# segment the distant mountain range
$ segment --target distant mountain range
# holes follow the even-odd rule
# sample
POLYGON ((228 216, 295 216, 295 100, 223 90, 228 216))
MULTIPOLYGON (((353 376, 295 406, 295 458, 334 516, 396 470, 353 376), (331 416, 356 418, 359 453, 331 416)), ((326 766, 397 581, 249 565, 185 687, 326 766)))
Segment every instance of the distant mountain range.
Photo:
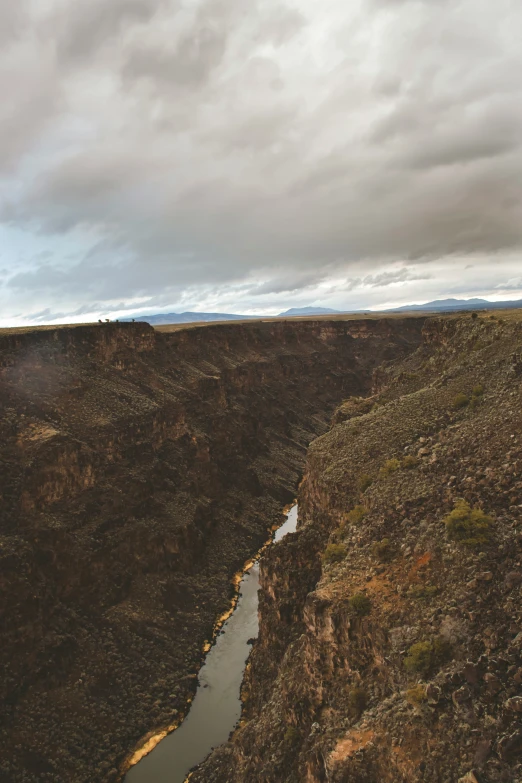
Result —
MULTIPOLYGON (((221 313, 189 312, 178 313, 160 314, 134 317, 134 320, 138 322, 146 322, 152 325, 163 325, 202 322, 227 321, 257 319, 257 316, 221 313)), ((128 321, 133 319, 128 318, 120 320, 128 321)))
MULTIPOLYGON (((382 311, 362 310, 340 311, 328 308, 310 306, 299 308, 292 308, 275 316, 258 316, 223 313, 189 312, 147 315, 135 317, 134 321, 147 322, 153 325, 161 325, 205 322, 251 320, 256 320, 274 317, 298 317, 332 315, 338 315, 349 313, 402 313, 419 311, 420 312, 450 312, 454 311, 511 309, 522 308, 522 300, 502 302, 492 302, 481 298, 463 299, 449 298, 451 299, 436 300, 421 304, 407 305, 382 311)), ((132 320, 129 318, 120 320, 132 320)))
POLYGON ((417 311, 446 312, 456 310, 500 309, 505 309, 522 308, 522 300, 502 302, 492 302, 484 299, 476 298, 470 299, 451 299, 437 300, 422 304, 414 304, 388 310, 385 312, 404 312, 417 311))
MULTIPOLYGON (((138 322, 147 322, 153 325, 163 325, 202 322, 229 321, 259 319, 259 316, 223 313, 189 312, 181 313, 156 314, 144 316, 136 316, 134 320, 138 322)), ((269 317, 291 317, 340 314, 340 312, 329 308, 313 307, 305 307, 303 308, 293 308, 276 316, 262 316, 262 318, 269 317)), ((128 321, 133 319, 126 318, 121 320, 128 321)))
POLYGON ((276 317, 291 317, 302 316, 323 315, 342 314, 343 311, 340 311, 328 308, 316 307, 310 306, 312 307, 293 308, 281 313, 276 317))

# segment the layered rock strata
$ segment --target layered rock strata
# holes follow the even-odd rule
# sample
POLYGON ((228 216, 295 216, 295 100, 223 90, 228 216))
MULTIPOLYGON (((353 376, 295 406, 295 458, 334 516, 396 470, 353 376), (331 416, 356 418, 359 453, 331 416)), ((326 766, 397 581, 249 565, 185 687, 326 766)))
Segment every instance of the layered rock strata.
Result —
POLYGON ((345 396, 368 393, 374 368, 387 360, 410 353, 419 344, 422 318, 372 321, 261 323, 215 326, 161 333, 144 324, 112 324, 41 330, 4 331, 0 335, 0 602, 1 728, 0 782, 88 783, 119 780, 129 753, 149 731, 169 725, 183 714, 194 688, 203 643, 231 599, 231 577, 263 542, 273 524, 281 520, 281 508, 294 496, 309 441, 326 430, 333 407, 345 396))

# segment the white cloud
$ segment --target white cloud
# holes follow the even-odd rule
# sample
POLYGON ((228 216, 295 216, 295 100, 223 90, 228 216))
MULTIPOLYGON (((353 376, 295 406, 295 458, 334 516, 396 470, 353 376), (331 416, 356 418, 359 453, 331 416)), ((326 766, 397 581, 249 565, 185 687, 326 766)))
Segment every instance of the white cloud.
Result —
POLYGON ((0 88, 9 98, 0 110, 0 217, 9 240, 1 262, 10 272, 0 292, 3 313, 60 312, 66 318, 83 308, 108 309, 122 302, 148 301, 152 310, 162 302, 240 311, 309 303, 316 293, 333 306, 386 304, 392 296, 430 298, 461 288, 463 293, 517 291, 517 253, 522 243, 522 99, 520 35, 522 8, 507 0, 460 0, 436 3, 419 0, 359 0, 355 3, 278 0, 119 0, 78 4, 72 0, 37 0, 8 5, 0 11, 0 29, 11 32, 0 53, 0 88))

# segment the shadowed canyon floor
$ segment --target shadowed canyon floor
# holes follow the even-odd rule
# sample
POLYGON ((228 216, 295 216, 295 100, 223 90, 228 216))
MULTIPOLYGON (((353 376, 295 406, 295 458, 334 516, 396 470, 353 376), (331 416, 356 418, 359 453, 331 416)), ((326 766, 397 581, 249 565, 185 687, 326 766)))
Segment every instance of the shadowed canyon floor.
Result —
POLYGON ((327 431, 332 411, 343 398, 369 393, 375 368, 413 353, 421 341, 423 318, 233 324, 161 333, 144 324, 110 324, 55 329, 6 331, 0 334, 0 527, 1 729, 0 782, 88 783, 120 780, 128 757, 146 735, 180 720, 194 691, 203 645, 232 596, 231 577, 266 539, 269 528, 282 521, 281 508, 294 497, 309 442, 327 431))

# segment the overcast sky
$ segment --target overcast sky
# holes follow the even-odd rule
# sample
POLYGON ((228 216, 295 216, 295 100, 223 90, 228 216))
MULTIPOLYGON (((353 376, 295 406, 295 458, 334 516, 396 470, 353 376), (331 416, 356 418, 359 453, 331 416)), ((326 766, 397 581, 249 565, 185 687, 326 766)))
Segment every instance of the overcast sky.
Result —
POLYGON ((265 314, 311 303, 343 309, 386 306, 443 297, 522 298, 522 2, 516 0, 205 0, 18 0, 0 5, 0 324, 81 320, 141 311, 196 310, 265 314))

